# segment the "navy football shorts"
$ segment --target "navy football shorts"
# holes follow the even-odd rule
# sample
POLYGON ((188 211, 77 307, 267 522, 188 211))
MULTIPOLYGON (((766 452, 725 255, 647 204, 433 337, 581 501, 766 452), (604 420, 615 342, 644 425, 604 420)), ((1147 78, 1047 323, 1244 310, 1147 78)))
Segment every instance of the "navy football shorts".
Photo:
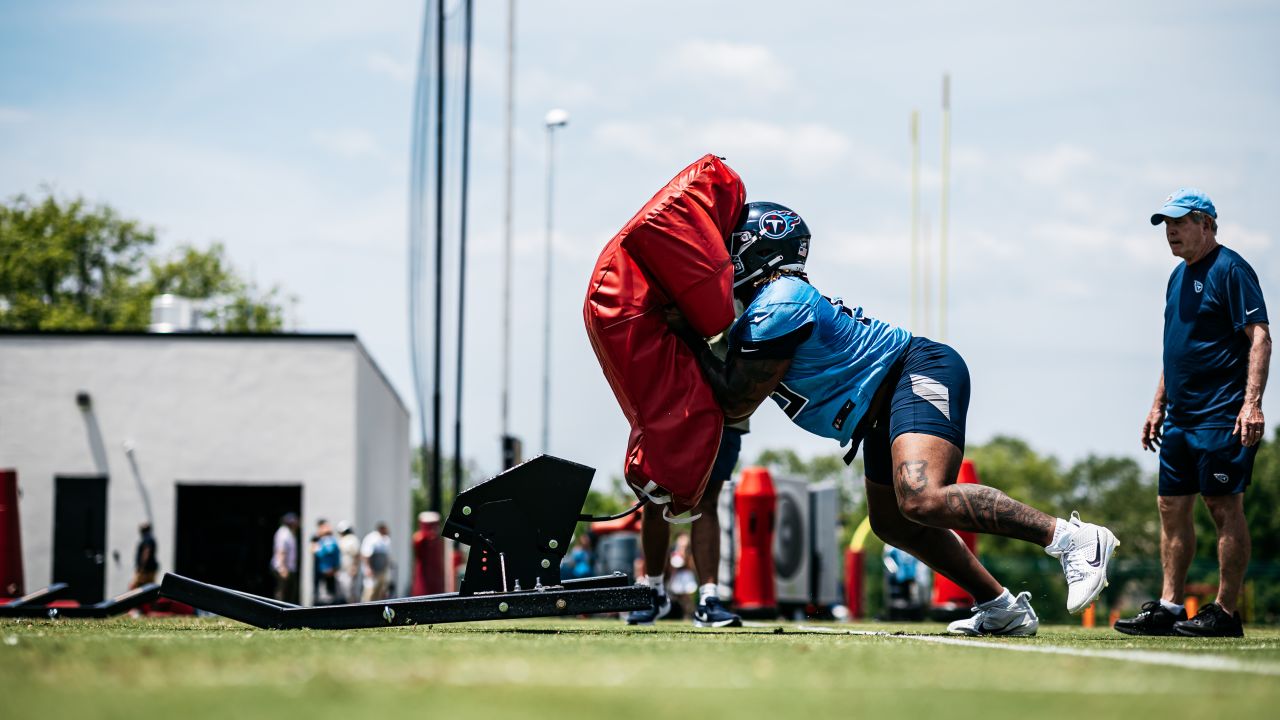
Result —
POLYGON ((903 433, 920 433, 942 438, 964 451, 966 416, 970 398, 970 378, 967 366, 959 354, 949 346, 916 336, 911 341, 893 372, 885 379, 885 383, 894 383, 891 396, 887 398, 864 438, 863 450, 865 477, 872 482, 891 486, 893 475, 891 448, 893 441, 903 433))
POLYGON ((709 483, 715 484, 722 483, 730 478, 739 458, 743 436, 745 431, 726 426, 723 431, 719 449, 709 477, 709 483))
POLYGON ((1159 496, 1181 496, 1199 494, 1206 496, 1222 496, 1242 493, 1250 483, 1254 461, 1259 445, 1243 447, 1239 435, 1232 435, 1232 428, 1204 428, 1184 429, 1165 423, 1160 451, 1159 496))

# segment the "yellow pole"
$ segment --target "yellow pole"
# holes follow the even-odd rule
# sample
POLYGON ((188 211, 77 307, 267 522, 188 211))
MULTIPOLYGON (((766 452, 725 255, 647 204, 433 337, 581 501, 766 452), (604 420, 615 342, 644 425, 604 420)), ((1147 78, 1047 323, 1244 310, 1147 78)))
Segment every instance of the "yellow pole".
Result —
POLYGON ((855 531, 851 539, 849 549, 855 552, 862 551, 867 538, 872 533, 869 517, 864 518, 855 531))
POLYGON ((933 306, 933 287, 934 281, 932 260, 932 246, 931 229, 928 215, 922 215, 920 222, 920 239, 922 263, 921 274, 922 298, 921 302, 922 310, 922 320, 918 333, 925 336, 932 336, 933 306))
POLYGON ((948 254, 950 151, 950 74, 944 74, 942 93, 942 125, 941 208, 939 232, 940 236, 939 303, 939 319, 938 340, 945 343, 947 332, 948 288, 949 258, 948 254))
POLYGON ((911 148, 911 190, 910 205, 911 261, 910 304, 911 326, 912 332, 918 332, 920 327, 919 298, 920 253, 918 227, 919 205, 919 111, 913 110, 911 114, 910 132, 911 148))

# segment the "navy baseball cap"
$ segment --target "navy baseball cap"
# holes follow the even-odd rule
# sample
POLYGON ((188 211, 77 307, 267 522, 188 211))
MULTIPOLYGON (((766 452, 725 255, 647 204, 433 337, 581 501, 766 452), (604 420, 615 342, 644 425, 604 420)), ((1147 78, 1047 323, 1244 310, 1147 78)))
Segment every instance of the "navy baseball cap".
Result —
POLYGON ((1167 218, 1180 218, 1193 211, 1200 211, 1216 219, 1217 215, 1215 206, 1208 196, 1200 189, 1183 187, 1178 189, 1166 199, 1164 205, 1159 212, 1152 215, 1150 219, 1152 225, 1160 225, 1167 218))

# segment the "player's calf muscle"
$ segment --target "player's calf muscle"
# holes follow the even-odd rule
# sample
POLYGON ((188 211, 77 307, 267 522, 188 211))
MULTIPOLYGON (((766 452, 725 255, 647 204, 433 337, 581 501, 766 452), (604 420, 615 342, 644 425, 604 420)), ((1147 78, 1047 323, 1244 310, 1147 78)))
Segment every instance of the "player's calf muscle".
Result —
POLYGON ((1042 544, 1047 544, 1052 540, 1055 518, 1014 500, 995 488, 979 485, 951 485, 943 491, 948 522, 953 529, 969 530, 1012 537, 1042 544))

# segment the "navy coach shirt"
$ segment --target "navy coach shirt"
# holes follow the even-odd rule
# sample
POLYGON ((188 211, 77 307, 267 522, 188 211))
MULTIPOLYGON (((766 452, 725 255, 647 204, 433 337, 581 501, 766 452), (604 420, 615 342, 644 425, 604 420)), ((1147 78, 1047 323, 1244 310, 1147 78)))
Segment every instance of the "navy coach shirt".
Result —
POLYGON ((1171 275, 1166 295, 1163 366, 1168 406, 1167 422, 1181 428, 1212 427, 1233 427, 1244 400, 1250 343, 1243 330, 1247 324, 1268 323, 1267 313, 1256 273, 1240 255, 1220 245, 1192 266, 1180 261, 1171 275))

